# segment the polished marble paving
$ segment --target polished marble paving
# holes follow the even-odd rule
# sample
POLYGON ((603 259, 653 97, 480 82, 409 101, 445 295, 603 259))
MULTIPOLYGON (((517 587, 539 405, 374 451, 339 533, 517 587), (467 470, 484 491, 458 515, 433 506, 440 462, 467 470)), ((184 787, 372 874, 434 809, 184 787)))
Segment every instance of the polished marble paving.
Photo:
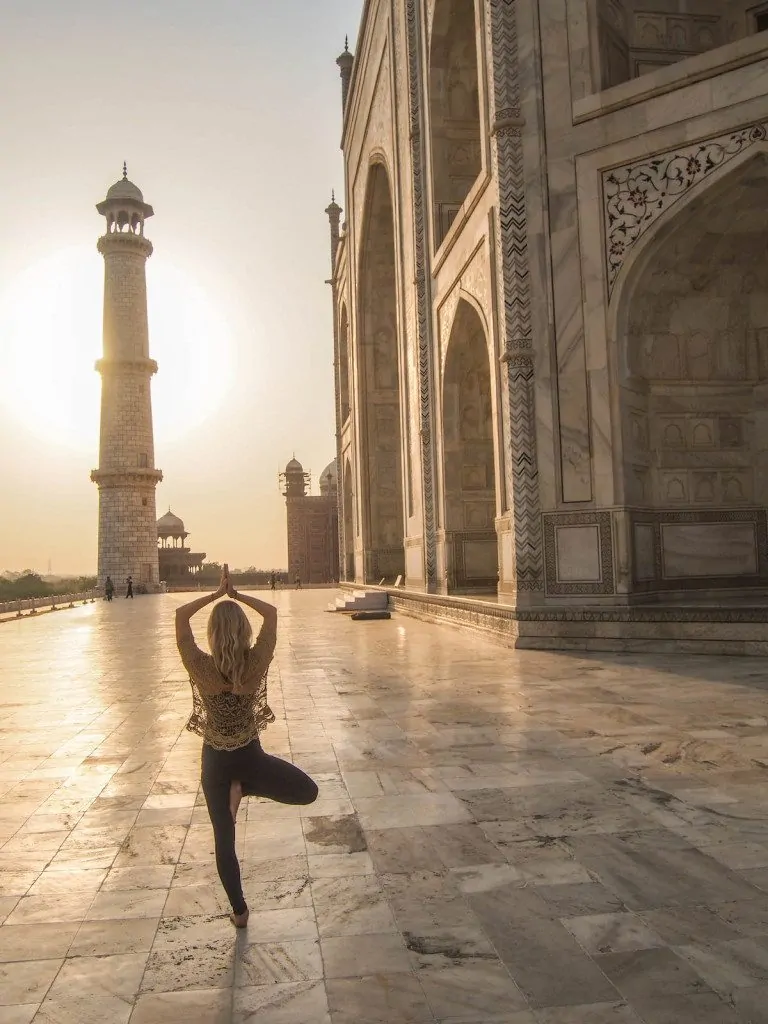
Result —
POLYGON ((318 803, 301 809, 252 800, 243 805, 237 834, 251 919, 246 933, 234 933, 215 871, 212 838, 198 783, 199 739, 184 730, 191 695, 172 640, 175 596, 100 603, 0 625, 0 1024, 440 1024, 768 1024, 768 682, 764 661, 512 652, 470 633, 404 618, 364 623, 325 613, 327 592, 277 593, 282 625, 269 696, 278 721, 264 735, 266 749, 296 761, 320 783, 318 803))

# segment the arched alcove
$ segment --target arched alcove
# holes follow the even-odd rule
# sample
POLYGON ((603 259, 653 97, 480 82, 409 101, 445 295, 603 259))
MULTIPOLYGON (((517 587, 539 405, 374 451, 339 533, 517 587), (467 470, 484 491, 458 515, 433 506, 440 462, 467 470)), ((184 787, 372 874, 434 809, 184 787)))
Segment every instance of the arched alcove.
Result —
POLYGON ((429 99, 433 192, 434 235, 436 247, 440 245, 482 168, 477 43, 474 0, 436 0, 430 44, 429 77, 429 99))
POLYGON ((362 455, 364 573, 367 582, 377 582, 381 578, 393 579, 404 572, 404 518, 400 378, 398 354, 397 297, 393 206, 389 179, 384 164, 374 163, 369 173, 362 237, 359 290, 359 377, 362 438, 360 448, 362 455))
POLYGON ((646 243, 623 285, 618 316, 621 420, 625 500, 631 511, 635 589, 640 591, 716 589, 764 585, 765 507, 768 503, 768 204, 768 155, 761 153, 741 164, 680 209, 646 243))
POLYGON ((490 361, 484 327, 475 308, 462 298, 458 306, 446 354, 442 388, 444 513, 445 553, 448 591, 496 590, 498 583, 498 549, 495 522, 496 511, 495 464, 490 361))
POLYGON ((353 581, 355 577, 354 550, 355 546, 354 517, 354 500, 353 477, 351 463, 348 458, 345 462, 344 470, 342 496, 344 549, 344 558, 343 562, 344 578, 349 581, 353 581))
POLYGON ((342 308, 339 331, 338 351, 339 369, 339 395, 341 426, 345 424, 350 414, 350 389, 349 366, 349 327, 347 309, 345 305, 342 308))

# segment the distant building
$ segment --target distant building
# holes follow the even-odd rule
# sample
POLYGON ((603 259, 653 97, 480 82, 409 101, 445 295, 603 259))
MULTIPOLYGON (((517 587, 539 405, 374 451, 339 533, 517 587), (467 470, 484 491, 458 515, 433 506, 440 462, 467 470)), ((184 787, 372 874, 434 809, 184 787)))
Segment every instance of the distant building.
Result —
POLYGON ((189 535, 182 520, 171 512, 170 508, 157 522, 158 551, 160 580, 171 585, 183 585, 193 580, 201 570, 206 557, 206 553, 194 553, 187 547, 185 542, 189 535))
POLYGON ((338 579, 339 565, 337 475, 335 459, 320 475, 320 495, 307 494, 310 477, 294 457, 289 462, 281 478, 287 506, 288 579, 291 584, 298 578, 303 583, 330 583, 338 579))

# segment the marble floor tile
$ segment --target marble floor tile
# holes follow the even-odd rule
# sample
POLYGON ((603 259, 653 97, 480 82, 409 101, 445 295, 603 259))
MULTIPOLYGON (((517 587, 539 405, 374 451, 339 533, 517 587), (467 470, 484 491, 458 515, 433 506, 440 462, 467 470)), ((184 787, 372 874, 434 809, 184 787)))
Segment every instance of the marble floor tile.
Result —
POLYGON ((470 1020, 474 1018, 497 1016, 516 1010, 527 1009, 527 1001, 512 980, 508 971, 500 962, 469 960, 456 965, 437 968, 426 968, 418 972, 417 976, 434 1015, 439 1019, 470 1020))
POLYGON ((308 868, 310 876, 315 879, 334 877, 347 877, 351 875, 369 875, 374 873, 373 863, 369 853, 357 853, 353 854, 332 854, 321 856, 308 856, 308 868))
POLYGON ((499 958, 494 947, 484 931, 478 926, 457 925, 440 928, 429 923, 423 927, 414 926, 414 930, 403 930, 403 936, 413 969, 418 970, 425 968, 441 968, 471 962, 497 962, 499 958))
MULTIPOLYGON (((738 1017, 739 1024, 768 1024, 768 986, 760 985, 737 990, 733 995, 733 1005, 738 1017)), ((714 1016, 711 1024, 715 1024, 714 1016)), ((660 1024, 667 1024, 663 1020, 660 1024)))
POLYGON ((235 985, 240 987, 245 986, 260 986, 311 981, 323 979, 323 960, 318 940, 302 940, 271 943, 265 942, 251 942, 238 948, 235 972, 235 985))
POLYGON ((234 941, 230 938, 210 941, 204 944, 171 948, 153 948, 146 961, 146 967, 141 984, 142 992, 163 992, 184 991, 192 989, 231 989, 234 983, 236 954, 234 941))
POLYGON ((19 901, 20 897, 12 896, 8 897, 0 897, 0 925, 2 925, 10 914, 15 908, 19 901))
POLYGON ((318 926, 316 922, 314 909, 310 906, 300 906, 300 907, 275 910, 264 910, 252 911, 247 934, 252 942, 275 942, 318 939, 318 926))
POLYGON ((367 875, 347 878, 319 878, 312 881, 312 892, 319 933, 323 937, 374 934, 393 932, 396 928, 392 912, 376 876, 367 875))
POLYGON ((86 914, 86 921, 144 918, 156 919, 163 915, 163 911, 169 891, 164 889, 106 890, 96 895, 86 914))
POLYGON ((355 855, 367 852, 367 841, 356 815, 338 815, 334 816, 317 816, 303 820, 303 830, 308 856, 355 855))
POLYGON ((637 1000, 637 1010, 645 1024, 760 1024, 768 1019, 768 1015, 762 1018, 748 1015, 743 1016, 738 1011, 738 1003, 735 1010, 716 995, 704 993, 690 996, 666 995, 637 1000))
POLYGON ((48 924, 58 922, 79 922, 85 919, 87 913, 95 897, 93 893, 74 893, 65 894, 24 896, 7 919, 6 925, 17 925, 48 924))
POLYGON ((151 993, 139 996, 129 1024, 232 1024, 232 992, 226 988, 213 990, 197 990, 186 992, 151 993))
POLYGON ((397 828, 419 825, 423 826, 449 824, 472 820, 470 813, 456 797, 449 793, 357 798, 355 802, 361 825, 366 830, 397 828))
POLYGON ((659 948, 604 955, 597 959, 600 968, 622 995, 631 1004, 652 993, 658 997, 673 995, 692 995, 700 993, 712 993, 712 988, 705 983, 700 976, 684 959, 669 948, 659 948))
POLYGON ((768 935, 760 938, 742 938, 705 946, 693 945, 675 946, 674 951, 689 963, 712 989, 724 998, 730 998, 737 989, 768 983, 768 935))
POLYGON ((129 1021, 139 989, 147 958, 146 952, 126 955, 98 957, 78 957, 66 961, 57 975, 40 1007, 36 1019, 47 1024, 57 1024, 61 1021, 75 1021, 95 1017, 94 1007, 98 1007, 98 1020, 114 1024, 129 1021))
POLYGON ((0 1024, 31 1024, 39 1006, 37 1002, 13 1006, 4 1006, 0 1005, 0 1024))
POLYGON ((101 891, 114 890, 160 889, 169 887, 173 878, 175 869, 173 865, 153 866, 146 865, 141 867, 129 868, 113 868, 107 872, 101 887, 101 891))
POLYGON ((0 964, 0 1007, 41 1002, 46 995, 63 964, 63 960, 55 959, 51 960, 35 960, 0 964))
POLYGON ((620 1002, 612 1002, 582 1006, 562 1007, 538 1010, 535 1016, 536 1024, 642 1024, 641 1018, 636 1015, 634 1011, 625 1004, 620 1002))
POLYGON ((433 1021, 434 1017, 417 977, 411 974, 380 974, 351 979, 329 979, 326 983, 328 1002, 334 1024, 426 1024, 433 1021))
POLYGON ((629 913, 597 915, 569 918, 565 918, 562 922, 585 950, 591 954, 617 953, 664 946, 663 940, 657 935, 636 915, 629 913))
POLYGON ((104 920, 86 921, 79 927, 69 949, 69 956, 86 957, 116 955, 149 952, 152 947, 159 923, 158 919, 141 918, 126 920, 104 920))
POLYGON ((340 978, 357 977, 380 973, 387 974, 410 972, 411 966, 409 955, 402 937, 397 933, 386 933, 349 936, 329 937, 321 939, 321 946, 325 978, 340 978))
POLYGON ((78 930, 78 923, 47 924, 3 925, 0 929, 0 963, 8 963, 35 960, 60 960, 65 958, 78 930))
POLYGON ((245 987, 235 989, 232 1024, 298 1024, 330 1024, 328 1001, 324 984, 320 981, 304 982, 245 987))

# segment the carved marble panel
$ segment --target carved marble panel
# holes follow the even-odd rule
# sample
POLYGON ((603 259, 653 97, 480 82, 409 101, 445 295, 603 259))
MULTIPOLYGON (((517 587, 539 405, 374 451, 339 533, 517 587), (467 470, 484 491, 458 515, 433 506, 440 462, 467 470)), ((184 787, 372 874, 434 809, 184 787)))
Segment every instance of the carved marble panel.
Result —
POLYGON ((604 212, 606 273, 611 293, 630 250, 662 214, 668 210, 694 187, 742 153, 768 137, 766 125, 762 123, 697 143, 605 171, 602 177, 602 188, 604 212))

